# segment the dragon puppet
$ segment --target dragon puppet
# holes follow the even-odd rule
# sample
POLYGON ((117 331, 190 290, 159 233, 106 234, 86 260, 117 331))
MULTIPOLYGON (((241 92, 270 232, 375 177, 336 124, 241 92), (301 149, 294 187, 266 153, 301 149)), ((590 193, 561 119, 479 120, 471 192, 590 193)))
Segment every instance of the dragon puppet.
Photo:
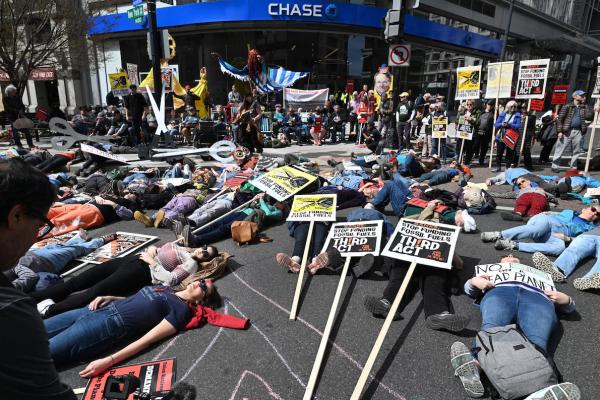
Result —
POLYGON ((275 66, 267 66, 262 56, 254 49, 249 49, 248 54, 247 65, 240 69, 233 66, 226 61, 217 53, 212 54, 218 58, 219 65, 222 72, 238 80, 250 82, 251 86, 257 89, 259 93, 263 94, 281 90, 286 87, 292 86, 297 80, 307 77, 309 72, 301 72, 289 71, 281 67, 275 66))

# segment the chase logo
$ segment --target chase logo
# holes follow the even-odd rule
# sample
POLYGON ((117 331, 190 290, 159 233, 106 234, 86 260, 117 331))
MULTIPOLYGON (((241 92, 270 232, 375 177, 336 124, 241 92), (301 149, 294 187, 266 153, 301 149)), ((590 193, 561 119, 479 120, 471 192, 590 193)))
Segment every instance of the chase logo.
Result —
POLYGON ((337 17, 338 9, 337 11, 337 6, 334 4, 329 4, 325 9, 324 15, 329 19, 333 19, 337 17))

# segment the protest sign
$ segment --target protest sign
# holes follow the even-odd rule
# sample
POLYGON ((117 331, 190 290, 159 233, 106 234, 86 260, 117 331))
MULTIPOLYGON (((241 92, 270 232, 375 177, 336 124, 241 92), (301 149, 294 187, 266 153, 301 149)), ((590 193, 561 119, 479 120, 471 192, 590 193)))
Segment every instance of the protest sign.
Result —
MULTIPOLYGON (((145 393, 158 394, 163 391, 167 391, 172 389, 176 381, 176 358, 168 359, 115 367, 89 380, 82 398, 82 400, 105 400, 104 394, 108 378, 123 375, 132 375, 138 378, 140 382, 140 387, 145 393)), ((133 394, 126 399, 133 399, 133 394)))
POLYGON ((377 160, 379 156, 375 154, 372 154, 364 156, 364 159, 365 163, 374 162, 372 161, 377 161, 377 160))
POLYGON ((380 247, 380 239, 382 235, 382 231, 383 221, 377 221, 343 222, 333 224, 328 234, 323 250, 323 252, 330 248, 335 248, 344 256, 350 257, 355 256, 363 256, 368 254, 379 255, 380 247))
POLYGON ((600 188, 587 188, 587 190, 584 196, 584 197, 588 198, 595 197, 599 197, 600 195, 600 188))
POLYGON ((473 126, 469 124, 458 124, 457 126, 456 139, 472 140, 473 132, 473 126))
POLYGON ((600 98, 600 56, 599 58, 598 56, 597 61, 598 66, 597 67, 596 80, 591 96, 591 98, 600 98))
POLYGON ((477 66, 461 67, 457 69, 457 86, 455 100, 478 99, 480 98, 481 65, 477 66))
POLYGON ((451 269, 451 264, 460 227, 430 222, 406 219, 401 219, 396 227, 395 231, 383 250, 382 255, 398 259, 446 269, 451 269))
POLYGON ((302 108, 312 110, 318 107, 324 107, 329 95, 329 89, 306 90, 287 88, 283 88, 283 95, 284 107, 302 108))
POLYGON ((283 201, 295 194, 299 192, 317 179, 317 177, 311 174, 299 170, 290 166, 284 166, 270 171, 251 181, 251 184, 269 195, 279 201, 283 201))
POLYGON ((85 144, 81 144, 81 150, 88 153, 93 154, 109 159, 124 163, 128 163, 128 161, 125 157, 117 155, 101 150, 100 150, 95 147, 85 144))
POLYGON ((293 203, 287 221, 335 221, 336 217, 336 204, 337 194, 322 194, 320 195, 295 195, 293 203))
POLYGON ((540 59, 536 60, 520 61, 519 69, 516 96, 517 99, 543 99, 545 96, 545 89, 549 66, 550 59, 540 59))
POLYGON ((545 100, 543 99, 531 99, 529 102, 529 110, 532 111, 542 111, 544 107, 545 103, 545 100))
POLYGON ((135 233, 123 232, 117 232, 117 239, 105 244, 87 255, 78 259, 79 261, 97 264, 100 264, 109 260, 125 256, 141 248, 158 239, 156 236, 152 236, 135 233))
POLYGON ((110 86, 114 96, 125 96, 130 93, 129 86, 130 84, 128 76, 126 72, 117 72, 119 73, 108 74, 110 86))
POLYGON ((126 66, 128 76, 130 83, 135 85, 139 85, 138 74, 138 66, 137 64, 127 63, 126 66))
POLYGON ((236 175, 230 178, 224 183, 224 187, 236 188, 240 186, 244 183, 249 179, 253 177, 253 173, 251 172, 238 172, 236 175))
POLYGON ((445 116, 440 118, 434 118, 432 121, 432 138, 441 139, 445 139, 447 136, 447 132, 448 120, 445 116))
POLYGON ((349 171, 362 171, 362 168, 359 166, 350 161, 343 161, 344 170, 349 171))
POLYGON ((168 93, 172 91, 173 83, 173 69, 169 66, 165 67, 161 67, 161 80, 163 84, 164 92, 168 93))
POLYGON ((31 250, 43 248, 49 245, 54 244, 64 244, 69 240, 77 235, 77 231, 73 232, 70 232, 63 234, 46 238, 39 241, 35 243, 31 246, 31 250))
POLYGON ((568 95, 569 85, 555 85, 553 88, 551 103, 553 105, 565 105, 568 101, 568 95))
POLYGON ((487 83, 485 95, 486 99, 511 98, 512 80, 514 69, 514 61, 509 62, 493 63, 488 64, 487 69, 487 83))
POLYGON ((490 281, 496 286, 501 284, 512 283, 524 284, 538 291, 552 290, 556 290, 555 286, 550 275, 543 271, 518 263, 497 263, 495 264, 487 264, 475 266, 475 276, 480 276, 485 275, 489 277, 490 281))

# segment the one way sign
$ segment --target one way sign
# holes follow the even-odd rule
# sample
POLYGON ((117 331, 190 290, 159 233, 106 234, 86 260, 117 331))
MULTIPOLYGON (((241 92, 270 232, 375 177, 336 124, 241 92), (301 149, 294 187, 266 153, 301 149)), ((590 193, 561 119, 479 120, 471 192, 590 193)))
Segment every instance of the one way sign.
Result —
POLYGON ((388 61, 388 65, 392 67, 407 67, 410 65, 411 51, 411 46, 404 44, 393 44, 395 45, 390 45, 389 50, 388 61))

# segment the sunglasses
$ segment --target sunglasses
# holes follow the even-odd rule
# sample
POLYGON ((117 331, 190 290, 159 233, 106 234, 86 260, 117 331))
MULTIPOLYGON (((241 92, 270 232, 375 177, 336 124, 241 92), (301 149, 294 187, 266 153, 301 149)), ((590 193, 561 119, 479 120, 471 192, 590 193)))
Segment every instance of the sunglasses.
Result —
POLYGON ((597 208, 593 206, 589 208, 591 209, 591 211, 595 213, 597 218, 600 218, 600 209, 597 208))
POLYGON ((43 222, 43 224, 40 228, 36 239, 38 241, 42 239, 52 231, 55 227, 55 225, 44 215, 40 213, 38 213, 34 211, 30 211, 29 210, 28 215, 43 222))
POLYGON ((518 186, 520 186, 525 183, 525 180, 520 180, 516 182, 518 186))
POLYGON ((203 278, 201 278, 197 281, 205 294, 208 294, 208 288, 206 282, 207 281, 203 278))

